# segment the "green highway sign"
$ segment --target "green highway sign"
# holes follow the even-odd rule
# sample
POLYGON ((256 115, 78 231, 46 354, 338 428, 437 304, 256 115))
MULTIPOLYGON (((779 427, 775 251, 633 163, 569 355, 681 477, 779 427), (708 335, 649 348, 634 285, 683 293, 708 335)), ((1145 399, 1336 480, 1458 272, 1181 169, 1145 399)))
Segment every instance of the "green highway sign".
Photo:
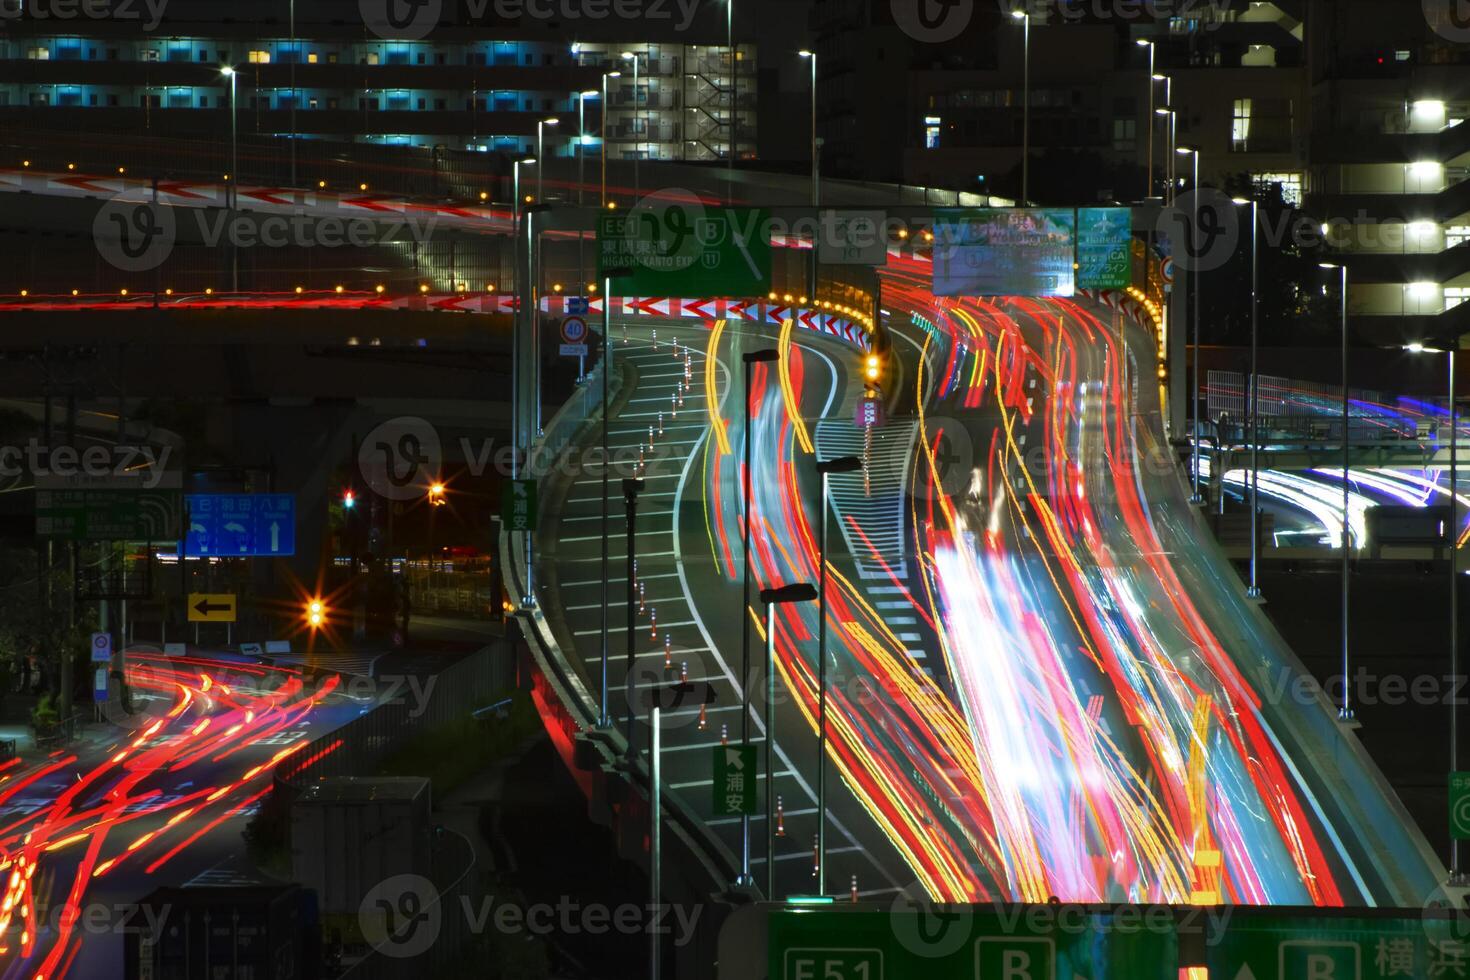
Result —
POLYGON ((36 489, 36 536, 79 541, 158 541, 177 540, 181 532, 181 493, 177 490, 87 489, 49 490, 36 489))
POLYGON ((525 532, 534 530, 537 516, 537 486, 535 481, 506 481, 502 495, 502 518, 507 531, 525 532))
POLYGON ((1235 909, 1234 914, 1207 938, 1205 953, 1209 976, 1232 980, 1386 980, 1393 978, 1458 977, 1470 976, 1470 945, 1464 941, 1465 925, 1450 911, 1435 913, 1418 910, 1385 916, 1339 915, 1315 915, 1296 910, 1289 916, 1267 909, 1235 909))
POLYGON ((1130 208, 1079 208, 1077 223, 1077 287, 1087 289, 1124 289, 1132 284, 1132 212, 1130 208))
POLYGON ((611 275, 614 270, 631 270, 631 274, 617 275, 617 287, 626 295, 687 297, 752 296, 768 293, 771 279, 771 252, 768 213, 762 209, 705 207, 697 203, 667 203, 649 202, 622 214, 601 216, 597 224, 599 276, 611 275))
POLYGON ((1453 772, 1449 778, 1449 792, 1450 828, 1452 838, 1456 840, 1470 840, 1470 772, 1453 772))
POLYGON ((748 816, 757 814, 757 775, 756 746, 746 744, 717 746, 712 749, 714 816, 748 816))
POLYGON ((786 908, 770 912, 768 944, 770 980, 981 980, 1177 980, 1179 974, 1174 912, 1167 908, 1041 905, 914 905, 899 899, 891 908, 856 907, 786 908))

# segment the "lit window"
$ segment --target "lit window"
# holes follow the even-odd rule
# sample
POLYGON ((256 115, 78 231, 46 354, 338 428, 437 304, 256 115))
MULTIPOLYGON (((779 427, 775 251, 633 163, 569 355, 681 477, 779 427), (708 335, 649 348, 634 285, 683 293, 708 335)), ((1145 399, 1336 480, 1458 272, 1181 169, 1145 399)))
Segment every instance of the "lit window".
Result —
POLYGON ((1259 193, 1268 193, 1274 185, 1279 185, 1283 202, 1293 207, 1300 207, 1302 202, 1303 188, 1303 175, 1299 172, 1267 172, 1252 175, 1253 182, 1259 193))
POLYGON ((940 117, 934 116, 925 116, 925 149, 931 149, 940 148, 940 132, 942 121, 940 117))
POLYGON ((312 64, 318 63, 318 53, 313 51, 307 54, 307 63, 312 64))
POLYGON ((378 65, 380 62, 380 55, 376 52, 369 52, 365 58, 365 63, 368 65, 378 65))
POLYGON ((30 60, 50 60, 50 52, 49 48, 43 47, 35 47, 27 49, 27 58, 30 60))
POLYGON ((1470 287, 1446 287, 1444 291, 1445 297, 1445 309, 1448 310, 1460 305, 1470 299, 1470 287))
POLYGON ((1446 228, 1446 248, 1454 248, 1470 240, 1470 225, 1455 225, 1446 228))
POLYGON ((1232 132, 1232 149, 1238 152, 1246 151, 1249 141, 1252 103, 1252 99, 1235 99, 1233 105, 1232 132))
POLYGON ((271 55, 269 51, 263 50, 252 50, 248 52, 248 59, 249 63, 260 64, 267 64, 271 62, 271 55))

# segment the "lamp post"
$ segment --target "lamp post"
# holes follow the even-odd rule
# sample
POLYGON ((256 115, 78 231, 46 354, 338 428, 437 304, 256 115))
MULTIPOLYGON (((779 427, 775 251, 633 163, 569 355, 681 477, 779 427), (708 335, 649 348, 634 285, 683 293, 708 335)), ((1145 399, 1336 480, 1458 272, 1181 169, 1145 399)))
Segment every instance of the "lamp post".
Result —
MULTIPOLYGON (((609 442, 609 395, 613 366, 613 345, 611 341, 612 290, 614 277, 630 274, 632 269, 606 269, 603 280, 603 336, 601 398, 602 483, 601 508, 602 547, 601 556, 601 671, 599 727, 606 727, 611 724, 608 709, 609 617, 609 488, 611 464, 609 442)), ((630 595, 634 584, 629 580, 630 595)))
POLYGON ((1153 175, 1154 153, 1153 137, 1154 133, 1154 89, 1153 76, 1155 71, 1156 47, 1152 40, 1141 38, 1135 42, 1141 47, 1147 47, 1149 63, 1147 87, 1148 113, 1146 117, 1147 136, 1146 185, 1145 199, 1153 195, 1153 175))
MULTIPOLYGON (((798 54, 811 62, 810 97, 810 144, 812 188, 811 192, 813 209, 820 207, 820 168, 819 145, 817 131, 817 75, 818 55, 812 50, 802 50, 798 54)), ((808 296, 815 302, 817 291, 818 278, 817 263, 818 242, 814 233, 809 268, 808 296)))
MULTIPOLYGON (((634 129, 635 137, 638 135, 641 100, 639 89, 639 55, 632 51, 624 51, 620 56, 625 60, 631 60, 633 68, 634 129)), ((635 139, 634 169, 635 173, 635 198, 641 197, 640 161, 639 154, 640 148, 637 140, 635 139)))
POLYGON ((618 70, 602 74, 602 111, 601 134, 601 190, 600 207, 606 209, 608 204, 607 197, 607 155, 608 133, 608 106, 609 102, 608 81, 613 78, 620 78, 622 73, 618 70))
POLYGON ((1166 192, 1163 196, 1164 203, 1172 203, 1175 197, 1176 183, 1174 175, 1174 157, 1178 155, 1174 137, 1176 113, 1172 107, 1166 105, 1155 108, 1155 115, 1166 119, 1169 134, 1167 142, 1169 162, 1165 169, 1166 192))
POLYGON ((733 202, 734 167, 738 148, 738 107, 737 103, 738 83, 738 54, 733 41, 733 12, 735 0, 726 0, 727 14, 727 48, 730 60, 730 91, 729 124, 730 142, 727 159, 727 175, 728 179, 727 198, 733 202))
POLYGON ((596 90, 579 91, 577 95, 578 103, 578 207, 584 206, 585 162, 585 149, 587 136, 585 122, 585 100, 599 95, 596 90))
MULTIPOLYGON (((237 96, 237 71, 231 66, 227 65, 220 68, 220 73, 229 80, 229 102, 231 145, 231 157, 229 183, 227 190, 227 204, 233 220, 233 213, 238 204, 238 195, 237 191, 239 179, 238 167, 237 96)), ((232 292, 239 293, 238 256, 238 247, 232 242, 230 249, 232 262, 232 292)))
POLYGON ((817 589, 809 583, 797 583, 780 587, 761 590, 760 598, 765 608, 767 701, 766 706, 766 725, 764 753, 767 839, 766 863, 767 881, 765 896, 768 901, 773 901, 775 894, 775 851, 774 775, 775 711, 775 610, 776 605, 810 601, 818 597, 817 589))
POLYGON ((1193 352, 1191 412, 1190 410, 1193 474, 1191 505, 1201 505, 1204 501, 1201 491, 1200 472, 1200 422, 1199 413, 1200 395, 1201 306, 1199 265, 1198 260, 1200 248, 1199 229, 1201 210, 1198 196, 1200 155, 1198 148, 1179 147, 1176 152, 1181 155, 1191 155, 1193 159, 1193 176, 1191 188, 1195 194, 1194 207, 1191 217, 1191 281, 1193 352))
POLYGON ((1014 9, 1011 16, 1023 23, 1023 144, 1021 204, 1024 206, 1029 200, 1029 132, 1030 98, 1029 43, 1031 19, 1029 11, 1022 9, 1014 9))
MULTIPOLYGON (((520 363, 521 330, 512 329, 512 426, 513 432, 512 479, 518 478, 521 434, 520 363)), ((522 197, 520 191, 520 167, 536 164, 536 158, 528 157, 513 162, 513 264, 516 276, 520 276, 520 266, 522 197)), ((516 290, 518 297, 522 291, 516 290)))
MULTIPOLYGON (((1458 685, 1460 677, 1458 631, 1458 481, 1458 414, 1455 361, 1458 338, 1451 338, 1443 349, 1429 347, 1419 342, 1408 344, 1405 349, 1411 353, 1446 353, 1448 358, 1448 380, 1450 435, 1450 458, 1449 479, 1450 519, 1448 523, 1447 538, 1450 595, 1449 600, 1449 652, 1451 684, 1458 685)), ((1451 773, 1459 771, 1458 697, 1450 697, 1449 769, 1451 773)), ((1460 850, 1459 841, 1452 836, 1450 844, 1449 884, 1462 884, 1465 880, 1459 865, 1460 850)))
MULTIPOLYGON (((742 500, 743 510, 743 578, 740 617, 742 624, 742 667, 741 678, 742 700, 741 735, 742 744, 748 744, 750 717, 750 618, 748 613, 751 573, 751 529, 752 505, 751 487, 752 453, 750 400, 751 401, 753 364, 775 362, 780 358, 777 349, 764 348, 742 354, 744 369, 743 445, 744 463, 742 500)), ((750 835, 749 816, 742 816, 742 883, 748 885, 753 883, 750 871, 750 835)))
MULTIPOLYGON (((559 126, 559 118, 550 117, 537 121, 537 158, 544 161, 545 157, 544 150, 544 131, 546 126, 559 126)), ((538 205, 544 203, 544 165, 537 170, 537 191, 536 198, 538 205)))
POLYGON ((1259 277, 1258 244, 1259 237, 1258 202, 1235 197, 1232 202, 1239 206, 1249 205, 1251 214, 1251 342, 1250 369, 1249 424, 1251 444, 1251 477, 1249 490, 1251 547, 1250 578, 1247 594, 1251 599, 1259 599, 1261 595, 1258 573, 1259 561, 1258 505, 1259 487, 1259 402, 1258 391, 1259 277))
POLYGON ((827 611, 826 601, 828 526, 828 479, 832 473, 851 473, 861 471, 863 464, 861 458, 854 456, 845 456, 818 462, 817 469, 822 477, 820 511, 818 598, 819 606, 818 649, 818 748, 817 813, 818 821, 816 866, 817 874, 817 895, 825 895, 826 755, 827 659, 826 655, 827 611))
POLYGON ((1347 300, 1348 270, 1345 264, 1322 262, 1319 266, 1325 270, 1338 270, 1340 275, 1341 343, 1341 421, 1343 430, 1342 449, 1342 476, 1343 480, 1341 554, 1341 665, 1343 677, 1343 699, 1338 716, 1340 721, 1351 722, 1354 718, 1351 702, 1350 659, 1350 619, 1349 615, 1351 526, 1350 521, 1350 410, 1347 300))

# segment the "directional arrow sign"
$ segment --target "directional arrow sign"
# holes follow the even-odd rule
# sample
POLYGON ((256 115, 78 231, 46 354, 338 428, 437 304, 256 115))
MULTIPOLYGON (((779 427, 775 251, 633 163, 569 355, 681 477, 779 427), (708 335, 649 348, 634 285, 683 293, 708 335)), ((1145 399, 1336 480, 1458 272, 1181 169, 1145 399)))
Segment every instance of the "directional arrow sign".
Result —
POLYGON ((236 596, 232 594, 205 594, 191 593, 188 602, 188 621, 210 623, 232 623, 236 621, 236 596))

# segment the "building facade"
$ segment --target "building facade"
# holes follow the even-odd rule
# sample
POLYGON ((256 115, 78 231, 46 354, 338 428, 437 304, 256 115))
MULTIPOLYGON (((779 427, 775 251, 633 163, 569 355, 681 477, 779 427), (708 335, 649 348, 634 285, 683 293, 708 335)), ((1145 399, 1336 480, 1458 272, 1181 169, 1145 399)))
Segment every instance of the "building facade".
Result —
POLYGON ((8 19, 0 39, 0 128, 215 137, 229 134, 232 81, 241 133, 378 144, 535 154, 538 122, 556 118, 543 143, 547 157, 599 151, 604 137, 612 159, 708 161, 756 156, 756 46, 745 42, 731 49, 723 15, 685 26, 653 20, 609 21, 494 20, 487 5, 446 7, 421 38, 411 24, 401 35, 364 22, 356 3, 328 0, 301 5, 275 0, 222 6, 209 0, 174 0, 155 27, 134 19, 8 19), (603 129, 604 74, 608 99, 603 129))

